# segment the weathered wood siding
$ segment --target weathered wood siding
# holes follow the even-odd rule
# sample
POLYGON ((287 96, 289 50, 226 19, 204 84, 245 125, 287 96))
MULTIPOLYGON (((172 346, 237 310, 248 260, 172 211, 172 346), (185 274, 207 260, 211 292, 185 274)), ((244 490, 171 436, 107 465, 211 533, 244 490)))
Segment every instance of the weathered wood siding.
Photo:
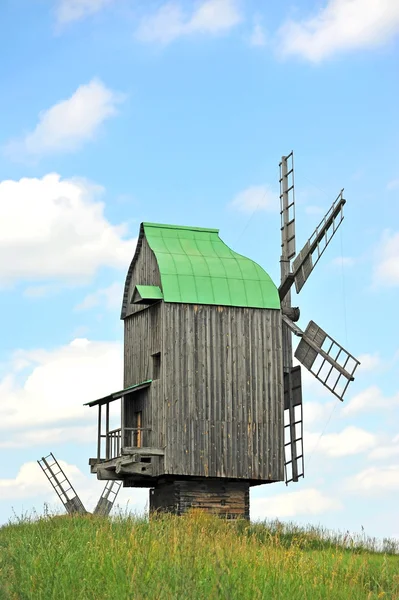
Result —
POLYGON ((162 358, 163 388, 165 411, 165 474, 234 478, 252 480, 275 481, 283 480, 283 376, 281 342, 281 316, 279 311, 216 306, 172 304, 163 304, 162 334, 163 344, 162 358))
MULTIPOLYGON (((280 311, 203 305, 159 303, 147 307, 131 305, 128 301, 124 329, 124 388, 154 378, 152 354, 160 353, 161 361, 160 375, 151 385, 147 393, 148 406, 143 408, 142 426, 152 431, 145 435, 146 445, 165 449, 165 458, 158 461, 159 467, 154 473, 155 477, 163 474, 214 478, 218 477, 262 481, 278 481, 283 479, 283 379, 281 341, 281 316, 280 311)), ((161 285, 159 271, 153 254, 144 237, 131 274, 128 292, 129 301, 136 284, 161 285)), ((140 409, 135 407, 134 394, 125 416, 140 409)))
POLYGON ((136 312, 142 311, 145 305, 135 305, 130 302, 136 285, 153 285, 160 286, 161 283, 159 270, 155 256, 149 246, 145 237, 143 237, 141 241, 141 248, 133 268, 129 286, 126 307, 126 317, 136 312))
POLYGON ((163 303, 157 303, 128 317, 124 321, 124 386, 125 388, 152 378, 152 355, 162 351, 162 329, 161 325, 162 317, 163 303))
MULTIPOLYGON (((123 401, 124 411, 124 416, 123 420, 124 426, 129 428, 137 426, 135 413, 141 412, 141 427, 145 428, 152 427, 152 418, 151 403, 149 402, 150 388, 146 388, 133 394, 125 396, 123 401)), ((152 431, 143 431, 141 434, 141 446, 149 447, 151 444, 152 431)), ((134 446, 135 439, 130 430, 124 431, 123 446, 134 446)))
POLYGON ((249 482, 235 482, 220 480, 200 480, 190 479, 181 481, 160 482, 155 489, 150 490, 150 512, 171 512, 180 516, 191 509, 201 509, 216 515, 231 519, 240 518, 249 519, 249 482))
MULTIPOLYGON (((152 355, 162 351, 162 331, 161 322, 164 303, 158 303, 131 315, 124 320, 124 388, 153 378, 153 368, 152 355)), ((142 427, 151 429, 151 431, 143 433, 144 445, 159 448, 164 446, 163 396, 162 367, 161 365, 161 378, 153 381, 149 388, 145 389, 145 394, 135 393, 123 400, 123 410, 128 420, 135 411, 142 410, 142 427)), ((155 467, 154 476, 163 472, 163 460, 154 462, 155 467)), ((132 426, 124 420, 123 425, 132 426)))

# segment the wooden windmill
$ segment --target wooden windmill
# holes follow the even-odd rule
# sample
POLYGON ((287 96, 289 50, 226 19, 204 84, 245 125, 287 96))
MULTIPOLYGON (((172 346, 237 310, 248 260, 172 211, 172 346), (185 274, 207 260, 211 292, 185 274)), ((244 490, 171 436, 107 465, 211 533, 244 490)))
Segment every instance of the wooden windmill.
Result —
POLYGON ((279 289, 259 264, 234 252, 219 237, 218 230, 147 223, 141 224, 137 248, 126 277, 121 317, 124 322, 124 389, 86 404, 98 407, 98 433, 97 456, 88 460, 92 471, 101 480, 124 482, 123 487, 148 487, 150 491, 150 509, 182 514, 192 506, 230 517, 249 517, 249 486, 282 481, 297 481, 303 474, 302 397, 301 366, 293 366, 292 333, 302 338, 295 352, 297 360, 341 400, 359 362, 311 320, 304 332, 296 325, 300 309, 291 306, 290 288, 294 283, 299 292, 342 221, 344 201, 342 191, 324 219, 298 255, 295 251, 293 153, 283 158, 280 166, 282 251, 281 256, 281 282, 279 289), (122 406, 120 428, 110 430, 110 404, 116 401, 122 406))

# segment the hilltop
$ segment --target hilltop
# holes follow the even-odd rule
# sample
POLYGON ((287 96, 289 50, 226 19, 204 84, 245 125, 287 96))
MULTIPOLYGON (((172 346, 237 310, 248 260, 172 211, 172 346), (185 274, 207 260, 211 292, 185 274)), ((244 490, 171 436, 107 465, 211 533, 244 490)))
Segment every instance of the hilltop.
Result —
POLYGON ((0 599, 46 600, 50 599, 117 600, 208 599, 307 599, 352 600, 385 598, 391 600, 399 599, 399 556, 393 553, 399 548, 394 541, 385 541, 385 552, 377 552, 372 542, 340 535, 335 536, 313 528, 303 529, 278 523, 252 524, 243 521, 229 522, 195 512, 185 517, 159 516, 150 520, 124 515, 108 519, 90 516, 64 517, 45 516, 34 520, 23 519, 0 528, 0 599))

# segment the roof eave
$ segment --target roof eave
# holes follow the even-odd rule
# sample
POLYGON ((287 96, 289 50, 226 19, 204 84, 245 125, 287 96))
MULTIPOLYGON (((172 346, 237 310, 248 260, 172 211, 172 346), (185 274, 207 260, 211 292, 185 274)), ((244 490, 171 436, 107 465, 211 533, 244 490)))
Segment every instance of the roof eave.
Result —
POLYGON ((145 381, 134 385, 114 393, 110 394, 106 396, 84 404, 84 406, 88 406, 91 407, 99 405, 103 405, 112 402, 125 396, 131 393, 134 393, 143 389, 150 386, 153 380, 147 380, 145 381))

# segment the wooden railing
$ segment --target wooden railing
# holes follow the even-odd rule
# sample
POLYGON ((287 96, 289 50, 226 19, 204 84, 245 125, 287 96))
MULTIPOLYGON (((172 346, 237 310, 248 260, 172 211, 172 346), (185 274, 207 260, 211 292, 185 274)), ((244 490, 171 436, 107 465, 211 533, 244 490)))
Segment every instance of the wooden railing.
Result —
POLYGON ((151 428, 135 427, 124 427, 124 446, 131 447, 136 447, 138 448, 150 445, 148 438, 149 436, 147 432, 151 432, 151 428))
POLYGON ((117 457, 121 455, 121 428, 117 428, 109 431, 108 433, 101 435, 101 438, 105 438, 106 442, 105 454, 105 458, 108 460, 117 457))
MULTIPOLYGON (((107 433, 101 435, 101 439, 105 439, 105 459, 108 460, 121 456, 122 440, 122 431, 120 427, 112 430, 107 433)), ((146 438, 148 434, 145 433, 151 431, 151 428, 125 428, 124 446, 141 448, 145 446, 147 442, 146 438)))

